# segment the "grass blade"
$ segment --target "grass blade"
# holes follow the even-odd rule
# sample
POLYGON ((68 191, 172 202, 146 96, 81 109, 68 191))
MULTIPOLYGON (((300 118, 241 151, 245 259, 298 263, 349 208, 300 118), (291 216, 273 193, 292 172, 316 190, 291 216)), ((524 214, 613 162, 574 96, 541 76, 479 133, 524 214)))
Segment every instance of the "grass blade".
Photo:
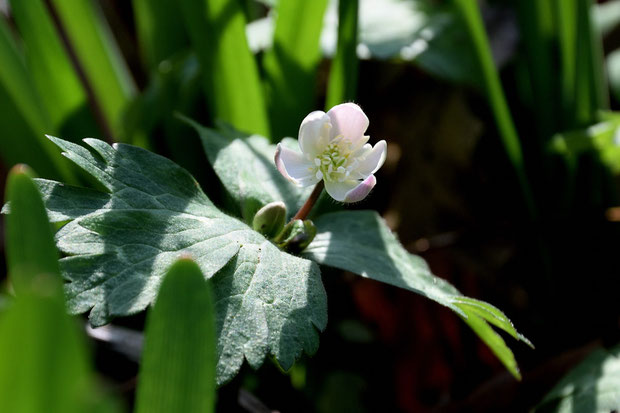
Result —
POLYGON ((248 47, 245 31, 246 20, 239 0, 181 0, 180 4, 189 36, 202 66, 203 79, 207 101, 214 118, 227 122, 241 130, 269 136, 269 128, 262 88, 255 59, 248 47))
POLYGON ((21 163, 27 163, 34 166, 46 177, 61 179, 74 183, 75 179, 66 160, 55 150, 54 145, 44 137, 44 132, 52 130, 50 123, 44 111, 40 105, 40 98, 32 86, 32 82, 12 35, 4 19, 0 18, 0 87, 0 120, 0 160, 8 167, 21 163))
POLYGON ((133 5, 137 35, 141 49, 142 59, 145 67, 151 71, 155 70, 161 61, 168 58, 176 52, 189 46, 189 40, 183 26, 183 17, 179 11, 175 0, 161 0, 157 1, 145 0, 133 0, 133 5))
POLYGON ((339 0, 338 41, 336 54, 333 60, 330 71, 326 102, 326 110, 342 102, 354 100, 356 96, 358 73, 358 60, 356 51, 357 45, 358 20, 359 10, 359 0, 339 0))
POLYGON ((0 353, 5 356, 0 358, 0 396, 3 411, 21 413, 49 412, 54 413, 76 413, 90 410, 86 403, 93 397, 89 392, 90 378, 85 347, 76 325, 66 312, 64 305, 62 283, 58 263, 58 254, 53 240, 51 228, 41 197, 25 166, 17 166, 10 172, 7 185, 7 198, 11 203, 11 212, 7 218, 6 246, 9 275, 17 294, 7 310, 0 315, 0 353))
POLYGON ((10 203, 11 211, 6 220, 6 237, 7 243, 6 250, 9 278, 15 290, 18 294, 26 290, 35 277, 41 274, 50 274, 56 276, 60 281, 60 272, 58 262, 59 255, 54 242, 53 234, 41 196, 31 177, 32 173, 25 165, 18 165, 11 170, 7 181, 6 198, 10 203))
POLYGON ((94 96, 100 106, 106 122, 111 128, 115 138, 119 139, 122 135, 120 128, 120 118, 130 98, 135 95, 136 87, 111 32, 104 19, 101 11, 93 1, 75 0, 50 0, 56 12, 80 63, 84 69, 87 79, 93 90, 94 96))
POLYGON ((18 0, 10 0, 11 10, 23 41, 27 66, 44 108, 49 116, 53 129, 66 136, 76 136, 98 135, 99 131, 92 115, 89 111, 87 97, 73 68, 59 37, 43 0, 22 1, 18 0))
POLYGON ((563 108, 563 130, 589 126, 597 120, 597 112, 602 109, 608 109, 609 105, 604 74, 601 39, 592 22, 592 0, 580 0, 570 1, 556 0, 556 10, 558 23, 561 67, 560 71, 563 108))
POLYGON ((520 31, 523 40, 533 97, 532 105, 537 105, 534 114, 541 143, 549 140, 553 134, 559 130, 559 114, 561 106, 559 99, 559 94, 556 70, 555 47, 557 40, 557 35, 552 4, 550 1, 523 1, 517 3, 520 31))
POLYGON ((304 116, 314 109, 315 102, 316 74, 317 68, 321 58, 320 43, 319 42, 327 0, 304 1, 292 0, 282 0, 278 2, 273 46, 264 56, 264 66, 266 77, 266 84, 268 107, 273 133, 273 137, 277 140, 285 136, 296 136, 300 124, 304 116))
POLYGON ((210 286, 206 281, 198 265, 189 259, 180 259, 170 269, 165 276, 156 302, 148 316, 145 334, 145 344, 137 392, 136 413, 193 412, 214 412, 216 367, 215 338, 215 309, 210 286))
POLYGON ((475 53, 480 65, 484 80, 484 88, 497 124, 504 148, 515 172, 520 185, 525 204, 532 218, 536 218, 538 214, 530 185, 527 177, 521 144, 502 88, 498 72, 493 61, 489 43, 481 17, 478 3, 470 0, 454 0, 454 4, 464 20, 469 35, 473 39, 475 53))
POLYGON ((29 275, 33 282, 33 290, 16 297, 10 308, 0 317, 0 350, 4 356, 0 358, 0 396, 3 411, 19 413, 76 413, 85 411, 84 400, 88 394, 89 380, 86 351, 76 325, 66 312, 62 298, 61 280, 53 276, 33 273, 29 275))

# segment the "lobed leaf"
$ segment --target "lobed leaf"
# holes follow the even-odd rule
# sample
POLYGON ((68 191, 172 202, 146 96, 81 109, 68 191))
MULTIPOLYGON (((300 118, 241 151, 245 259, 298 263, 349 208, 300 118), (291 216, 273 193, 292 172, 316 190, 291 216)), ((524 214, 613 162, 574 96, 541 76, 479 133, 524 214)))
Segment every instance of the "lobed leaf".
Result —
POLYGON ((85 139, 92 152, 76 144, 50 137, 64 151, 64 155, 94 177, 107 189, 107 193, 67 186, 56 182, 39 180, 50 218, 57 222, 70 221, 56 233, 56 245, 67 256, 60 261, 62 273, 70 281, 66 286, 69 309, 76 314, 90 310, 90 322, 96 326, 107 323, 112 317, 132 314, 143 310, 154 301, 165 271, 181 256, 192 256, 207 279, 211 279, 215 297, 218 344, 217 382, 221 384, 234 376, 245 358, 253 368, 259 367, 267 353, 272 354, 286 370, 303 351, 313 353, 318 347, 317 328, 321 330, 327 325, 326 298, 316 263, 281 252, 262 236, 243 223, 219 211, 202 191, 190 174, 170 160, 133 146, 122 144, 111 146, 96 139, 85 139))
POLYGON ((449 308, 458 314, 491 349, 514 376, 521 378, 513 355, 502 339, 487 323, 488 322, 531 345, 531 343, 517 332, 504 314, 496 308, 486 303, 465 297, 450 283, 433 275, 425 261, 421 257, 408 253, 378 214, 373 211, 346 211, 323 215, 314 221, 319 233, 302 255, 319 263, 353 272, 362 276, 412 291, 449 308))

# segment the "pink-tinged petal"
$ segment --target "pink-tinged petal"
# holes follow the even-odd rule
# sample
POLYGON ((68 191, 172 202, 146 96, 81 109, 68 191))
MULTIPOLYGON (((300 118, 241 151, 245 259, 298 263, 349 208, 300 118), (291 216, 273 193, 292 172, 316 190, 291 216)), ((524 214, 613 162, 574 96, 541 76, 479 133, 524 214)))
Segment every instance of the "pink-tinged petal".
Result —
POLYGON ((315 184, 319 181, 313 172, 313 164, 307 160, 300 154, 285 147, 278 143, 274 159, 275 163, 278 170, 285 178, 299 186, 307 186, 315 184))
POLYGON ((339 135, 343 135, 345 139, 350 140, 353 146, 358 146, 357 142, 364 139, 364 134, 369 125, 369 121, 367 117, 358 105, 351 103, 345 103, 332 107, 327 113, 331 121, 332 127, 330 135, 330 140, 339 135))
POLYGON ((363 181, 349 180, 342 182, 325 181, 325 188, 329 195, 337 201, 347 203, 358 202, 364 199, 376 184, 376 179, 373 174, 363 181))
POLYGON ((315 111, 307 115, 302 122, 299 132, 299 144, 301 151, 305 154, 309 154, 314 157, 321 153, 327 144, 328 144, 329 132, 331 128, 330 119, 324 111, 315 111))
POLYGON ((354 202, 358 202, 364 199, 370 192, 376 184, 376 179, 374 175, 370 175, 363 181, 357 186, 346 194, 344 202, 349 203, 354 202))
POLYGON ((381 140, 376 144, 370 152, 366 155, 364 159, 360 161, 360 165, 356 168, 357 172, 358 172, 364 176, 368 176, 374 174, 383 164, 385 160, 387 152, 387 145, 385 140, 381 140))

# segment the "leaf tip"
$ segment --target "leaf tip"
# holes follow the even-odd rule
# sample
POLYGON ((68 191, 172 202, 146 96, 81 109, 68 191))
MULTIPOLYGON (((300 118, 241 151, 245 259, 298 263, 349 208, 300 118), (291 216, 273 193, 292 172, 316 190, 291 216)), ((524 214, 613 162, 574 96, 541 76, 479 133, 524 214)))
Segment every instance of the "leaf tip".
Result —
POLYGON ((22 163, 13 166, 9 172, 9 176, 19 176, 24 175, 30 177, 28 178, 33 178, 37 175, 33 172, 35 171, 27 165, 22 163))

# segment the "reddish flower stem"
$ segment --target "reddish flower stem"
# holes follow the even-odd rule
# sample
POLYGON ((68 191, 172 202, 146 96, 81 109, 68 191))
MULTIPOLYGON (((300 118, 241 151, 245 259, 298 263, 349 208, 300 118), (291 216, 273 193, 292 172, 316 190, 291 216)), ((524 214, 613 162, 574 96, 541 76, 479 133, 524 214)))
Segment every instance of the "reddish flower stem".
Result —
POLYGON ((321 180, 315 187, 309 197, 304 204, 295 215, 292 219, 292 221, 299 219, 301 220, 305 220, 309 213, 321 194, 324 188, 324 182, 321 180))

